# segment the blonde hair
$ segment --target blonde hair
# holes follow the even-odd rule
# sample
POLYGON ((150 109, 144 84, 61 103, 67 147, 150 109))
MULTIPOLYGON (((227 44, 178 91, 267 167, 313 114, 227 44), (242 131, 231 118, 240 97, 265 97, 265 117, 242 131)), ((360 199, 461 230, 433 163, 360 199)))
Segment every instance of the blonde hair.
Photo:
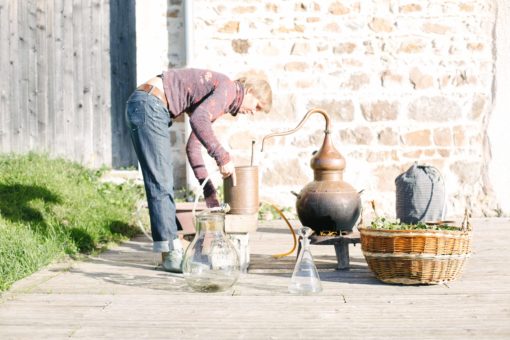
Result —
POLYGON ((260 108, 263 112, 267 113, 271 110, 272 104, 272 90, 268 82, 264 79, 257 77, 242 77, 237 80, 243 85, 245 93, 251 91, 252 95, 258 100, 260 108))

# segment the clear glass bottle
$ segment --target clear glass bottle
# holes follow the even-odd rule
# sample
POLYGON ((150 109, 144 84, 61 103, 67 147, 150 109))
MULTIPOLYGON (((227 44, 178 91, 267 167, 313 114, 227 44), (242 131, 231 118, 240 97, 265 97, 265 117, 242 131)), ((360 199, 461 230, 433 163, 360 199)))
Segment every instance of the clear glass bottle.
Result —
POLYGON ((305 295, 319 293, 322 291, 322 287, 319 275, 311 254, 309 237, 313 232, 311 228, 307 227, 302 227, 297 231, 300 238, 301 245, 299 254, 295 266, 291 280, 288 287, 289 292, 293 294, 298 294, 305 295))
POLYGON ((238 279, 240 272, 240 262, 238 253, 234 246, 225 233, 224 229, 225 225, 225 214, 220 211, 213 211, 207 210, 196 215, 196 233, 194 238, 186 250, 183 261, 183 275, 188 285, 194 290, 204 292, 210 292, 223 291, 233 286, 238 279))

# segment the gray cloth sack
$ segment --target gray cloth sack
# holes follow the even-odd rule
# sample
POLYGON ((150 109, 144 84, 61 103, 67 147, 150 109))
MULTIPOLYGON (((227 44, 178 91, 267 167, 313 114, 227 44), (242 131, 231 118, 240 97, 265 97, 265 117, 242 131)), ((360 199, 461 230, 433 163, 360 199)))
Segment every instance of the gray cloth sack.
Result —
POLYGON ((415 163, 405 172, 401 174, 395 179, 396 191, 396 216, 402 223, 415 224, 419 222, 444 220, 445 212, 445 185, 442 177, 440 173, 435 167, 423 165, 419 165, 415 163))

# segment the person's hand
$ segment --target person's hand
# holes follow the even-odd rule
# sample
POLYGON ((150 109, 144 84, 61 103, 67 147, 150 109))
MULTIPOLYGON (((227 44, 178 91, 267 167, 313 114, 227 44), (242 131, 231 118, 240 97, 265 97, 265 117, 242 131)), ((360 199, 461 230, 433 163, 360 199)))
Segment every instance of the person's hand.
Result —
POLYGON ((204 179, 200 179, 198 180, 201 186, 202 184, 203 186, 203 192, 205 201, 208 208, 219 207, 220 205, 217 197, 217 193, 215 188, 213 182, 209 179, 205 185, 203 185, 204 179))
POLYGON ((235 166, 233 162, 231 161, 229 161, 229 162, 219 167, 219 170, 221 174, 224 179, 231 176, 232 178, 233 186, 236 186, 236 179, 235 166))
POLYGON ((214 196, 209 196, 205 198, 205 200, 207 208, 213 208, 221 206, 216 195, 212 195, 214 196))

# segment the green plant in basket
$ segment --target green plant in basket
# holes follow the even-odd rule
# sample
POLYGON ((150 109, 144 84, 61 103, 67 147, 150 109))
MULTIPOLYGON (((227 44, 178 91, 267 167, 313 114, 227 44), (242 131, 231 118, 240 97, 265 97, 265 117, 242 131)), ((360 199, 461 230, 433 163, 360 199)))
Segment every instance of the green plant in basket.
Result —
POLYGON ((378 216, 370 224, 367 229, 386 230, 459 230, 459 227, 450 225, 446 221, 441 221, 437 223, 429 223, 419 222, 416 224, 409 224, 400 222, 399 219, 393 220, 378 216))

